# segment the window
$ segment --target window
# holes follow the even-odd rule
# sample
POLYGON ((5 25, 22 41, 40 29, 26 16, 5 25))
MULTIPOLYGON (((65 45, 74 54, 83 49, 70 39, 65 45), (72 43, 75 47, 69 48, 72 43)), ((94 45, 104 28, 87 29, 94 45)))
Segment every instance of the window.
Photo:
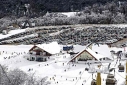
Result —
POLYGON ((40 55, 40 52, 36 52, 36 55, 40 55))

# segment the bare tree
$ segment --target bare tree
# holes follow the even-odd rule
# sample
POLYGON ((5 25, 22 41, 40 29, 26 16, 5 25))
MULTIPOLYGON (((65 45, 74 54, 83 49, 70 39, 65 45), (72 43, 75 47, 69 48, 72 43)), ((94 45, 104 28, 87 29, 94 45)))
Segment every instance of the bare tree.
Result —
POLYGON ((1 66, 0 64, 0 85, 49 85, 50 84, 47 80, 46 82, 47 78, 47 77, 42 78, 38 78, 33 74, 31 74, 29 75, 19 69, 15 69, 10 71, 8 71, 6 66, 1 66))
POLYGON ((14 85, 23 85, 25 83, 27 75, 26 73, 18 69, 14 69, 14 70, 8 72, 8 75, 10 79, 12 84, 9 84, 7 85, 12 85, 13 84, 14 85))

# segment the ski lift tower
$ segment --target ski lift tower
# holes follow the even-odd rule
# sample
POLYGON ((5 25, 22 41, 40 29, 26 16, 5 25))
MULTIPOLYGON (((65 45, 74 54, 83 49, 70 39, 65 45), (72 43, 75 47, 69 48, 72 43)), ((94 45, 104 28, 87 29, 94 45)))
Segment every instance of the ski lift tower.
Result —
MULTIPOLYGON (((94 74, 92 73, 97 73, 96 81, 94 78, 91 82, 91 84, 91 85, 95 85, 92 83, 94 80, 96 83, 96 85, 102 85, 101 78, 101 73, 107 74, 110 75, 114 75, 112 76, 116 75, 114 74, 115 75, 111 74, 110 73, 110 69, 108 69, 109 72, 107 73, 105 73, 105 68, 104 70, 102 65, 97 65, 98 67, 98 69, 90 69, 88 70, 92 70, 88 72, 90 73, 94 74), (102 68, 101 69, 101 67, 102 67, 102 68)), ((116 85, 116 83, 117 83, 115 78, 113 76, 112 78, 108 77, 106 80, 106 85, 116 85), (112 80, 113 80, 113 81, 112 82, 112 80)), ((110 63, 109 66, 110 68, 110 63)), ((114 71, 114 73, 115 73, 115 72, 114 71)))
POLYGON ((127 85, 127 58, 122 58, 122 61, 126 61, 126 76, 125 81, 125 85, 127 85))
POLYGON ((126 48, 125 50, 126 45, 123 46, 124 50, 123 55, 120 59, 120 61, 126 61, 126 76, 125 81, 125 85, 127 85, 127 61, 126 52, 126 48))
POLYGON ((100 63, 98 66, 97 64, 98 69, 93 68, 89 69, 89 71, 87 72, 92 73, 92 79, 93 79, 91 82, 91 85, 94 85, 94 84, 92 84, 93 80, 95 81, 96 83, 96 85, 101 85, 101 73, 103 73, 103 70, 99 68, 101 68, 101 67, 100 63), (96 81, 95 78, 94 80, 93 77, 93 73, 97 73, 96 81))
POLYGON ((101 85, 101 73, 100 66, 101 68, 100 64, 98 67, 99 69, 97 73, 96 83, 97 85, 101 85))

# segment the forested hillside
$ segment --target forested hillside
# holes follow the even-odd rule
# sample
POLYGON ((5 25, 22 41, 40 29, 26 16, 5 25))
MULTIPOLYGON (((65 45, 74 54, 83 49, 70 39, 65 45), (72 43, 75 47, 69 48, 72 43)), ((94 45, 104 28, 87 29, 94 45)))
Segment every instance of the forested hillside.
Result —
MULTIPOLYGON (((15 16, 18 18, 24 16, 24 12, 28 11, 27 10, 25 6, 25 4, 30 4, 29 11, 29 17, 42 17, 48 12, 71 12, 76 11, 80 12, 75 16, 71 18, 59 17, 61 18, 56 17, 45 16, 46 20, 46 21, 50 21, 48 23, 46 22, 44 22, 44 25, 47 24, 53 25, 55 22, 55 25, 78 24, 113 24, 118 23, 116 24, 123 23, 127 23, 127 1, 125 0, 0 0, 0 18, 7 16, 15 16), (48 17, 48 19, 46 18, 48 17)), ((43 21, 44 18, 43 17, 41 21, 43 21)), ((41 24, 43 24, 42 22, 41 24)))
POLYGON ((31 11, 36 13, 40 13, 48 11, 53 12, 51 11, 55 12, 57 11, 58 12, 68 11, 83 10, 84 8, 84 7, 88 6, 92 6, 94 4, 98 4, 100 5, 112 2, 113 1, 115 3, 117 3, 119 1, 125 1, 127 0, 0 0, 0 10, 1 16, 9 15, 12 14, 10 15, 14 15, 18 14, 19 11, 21 11, 25 10, 24 5, 24 4, 29 3, 31 6, 31 11))

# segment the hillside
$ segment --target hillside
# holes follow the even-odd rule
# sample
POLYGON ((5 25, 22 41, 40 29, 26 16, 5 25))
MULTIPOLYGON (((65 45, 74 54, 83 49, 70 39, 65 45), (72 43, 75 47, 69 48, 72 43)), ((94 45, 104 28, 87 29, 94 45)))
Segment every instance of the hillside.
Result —
POLYGON ((26 10, 24 6, 24 4, 29 3, 31 6, 31 12, 34 12, 34 14, 36 17, 38 13, 42 15, 43 14, 47 12, 47 11, 52 12, 66 12, 79 10, 79 11, 83 9, 85 8, 83 7, 93 6, 91 5, 97 4, 101 5, 112 2, 117 3, 118 3, 118 1, 126 2, 126 0, 31 0, 33 1, 29 0, 1 0, 0 3, 0 9, 1 17, 6 16, 22 14, 21 11, 22 13, 25 9, 26 10))
POLYGON ((41 11, 45 10, 52 11, 71 11, 71 6, 74 6, 74 10, 79 9, 81 9, 81 6, 91 5, 97 3, 104 3, 102 4, 112 1, 116 1, 114 0, 31 0, 33 1, 29 0, 1 0, 0 3, 1 3, 0 8, 2 9, 0 9, 1 11, 7 9, 7 10, 16 9, 15 7, 17 6, 21 7, 22 5, 26 3, 30 3, 32 7, 33 8, 37 11, 41 11))
POLYGON ((26 0, 3 0, 5 1, 0 1, 0 18, 4 18, 2 19, 0 19, 0 24, 4 22, 3 19, 4 19, 13 23, 19 23, 18 21, 20 20, 21 22, 21 18, 25 16, 26 18, 27 19, 31 21, 29 22, 36 22, 38 26, 47 25, 60 25, 85 24, 120 24, 127 23, 127 1, 123 0, 68 0, 70 1, 64 0, 38 0, 34 1, 36 0, 29 1, 31 0, 24 1, 26 0), (64 12, 65 13, 71 12, 75 12, 75 16, 72 17, 68 17, 63 14, 60 14, 64 12), (33 20, 30 19, 33 18, 33 20))
MULTIPOLYGON (((80 25, 69 25, 51 26, 43 26, 30 28, 22 29, 15 29, 9 31, 8 34, 4 35, 3 34, 2 32, 0 35, 0 45, 15 44, 23 44, 27 45, 32 44, 41 44, 47 42, 57 41, 60 44, 75 44, 86 45, 91 42, 105 43, 110 44, 111 44, 117 41, 121 41, 121 39, 126 39, 127 37, 127 33, 126 35, 127 29, 127 25, 125 24, 92 24, 88 24, 84 25, 78 24, 80 25)), ((125 42, 121 42, 123 43, 118 43, 120 47, 122 45, 127 43, 125 42)))

